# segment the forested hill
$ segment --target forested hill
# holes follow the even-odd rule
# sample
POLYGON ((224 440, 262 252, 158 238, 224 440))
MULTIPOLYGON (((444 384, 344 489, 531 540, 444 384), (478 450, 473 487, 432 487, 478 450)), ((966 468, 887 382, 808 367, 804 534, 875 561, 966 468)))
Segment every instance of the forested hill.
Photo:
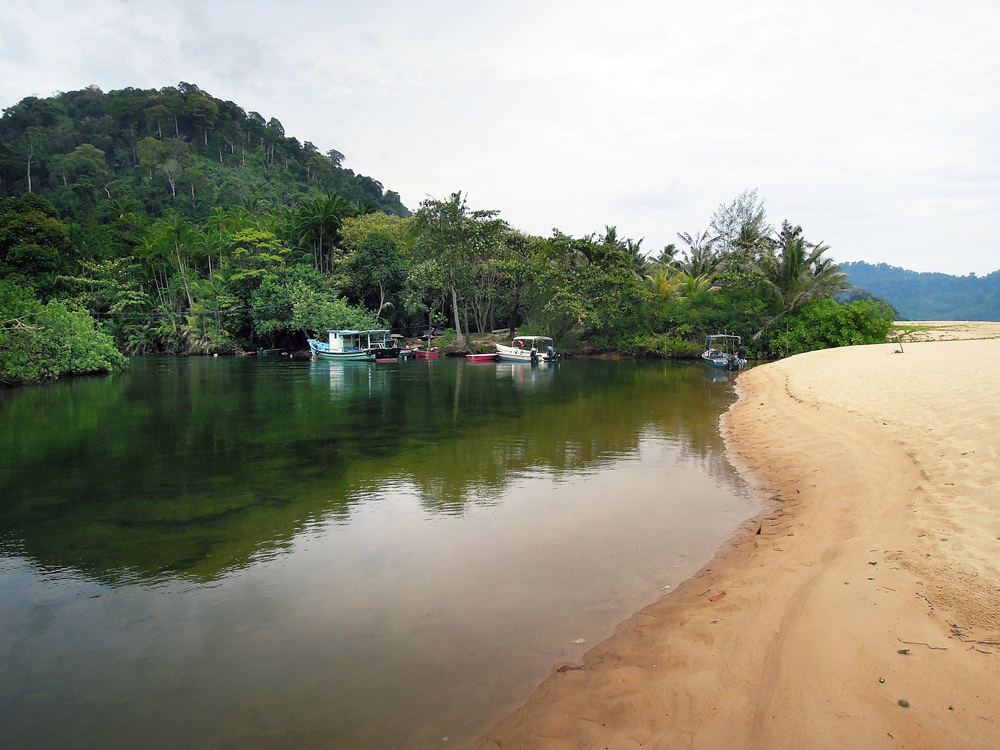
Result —
POLYGON ((979 320, 1000 321, 1000 270, 983 277, 972 275, 961 277, 938 273, 921 273, 883 264, 874 265, 863 262, 842 263, 842 270, 847 273, 849 283, 885 300, 895 307, 901 317, 911 320, 979 320))
POLYGON ((344 156, 335 149, 322 154, 312 143, 287 136, 279 121, 214 97, 191 83, 157 89, 127 88, 106 93, 94 86, 45 98, 28 97, 4 110, 0 123, 0 199, 32 192, 48 198, 64 217, 83 224, 116 201, 137 202, 148 216, 159 217, 175 213, 201 222, 213 207, 226 208, 261 199, 275 206, 300 204, 305 199, 334 193, 363 210, 375 210, 398 216, 410 215, 396 192, 384 190, 381 182, 342 167, 344 156))

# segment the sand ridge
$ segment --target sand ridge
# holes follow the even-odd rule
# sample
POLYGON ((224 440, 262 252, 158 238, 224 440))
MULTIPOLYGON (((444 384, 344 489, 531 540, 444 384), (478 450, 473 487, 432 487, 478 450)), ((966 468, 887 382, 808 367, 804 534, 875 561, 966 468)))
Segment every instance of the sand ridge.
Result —
MULTIPOLYGON (((473 748, 883 748, 1000 748, 1000 503, 997 425, 1000 420, 1000 383, 983 364, 1000 359, 1000 340, 981 340, 891 344, 815 352, 747 370, 737 381, 740 398, 721 425, 733 460, 764 499, 765 511, 744 526, 703 570, 672 593, 623 622, 612 637, 589 651, 579 669, 554 670, 523 706, 494 725, 473 748)), ((1000 324, 976 324, 975 332, 1000 333, 1000 324)))

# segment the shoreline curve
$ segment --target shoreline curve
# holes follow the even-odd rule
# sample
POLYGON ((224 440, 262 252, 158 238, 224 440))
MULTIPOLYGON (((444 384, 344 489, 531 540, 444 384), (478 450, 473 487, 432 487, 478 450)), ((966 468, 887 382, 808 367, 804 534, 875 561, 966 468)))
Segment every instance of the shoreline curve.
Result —
POLYGON ((502 748, 885 748, 997 748, 1000 705, 994 695, 1000 676, 1000 440, 995 425, 1000 419, 1000 383, 987 368, 1000 357, 1000 323, 964 324, 962 340, 888 344, 817 351, 749 369, 737 380, 738 399, 720 423, 733 464, 762 500, 762 512, 743 524, 705 567, 669 594, 620 623, 612 636, 586 653, 581 664, 560 671, 558 664, 523 705, 499 721, 469 747, 479 750, 502 748))

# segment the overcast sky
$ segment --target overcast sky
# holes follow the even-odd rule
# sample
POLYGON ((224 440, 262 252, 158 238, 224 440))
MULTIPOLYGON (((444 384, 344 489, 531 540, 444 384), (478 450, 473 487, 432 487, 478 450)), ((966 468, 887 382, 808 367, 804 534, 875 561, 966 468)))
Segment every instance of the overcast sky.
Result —
POLYGON ((835 261, 884 262, 914 270, 981 275, 1000 269, 1000 4, 995 0, 896 0, 618 1, 483 0, 260 2, 253 0, 2 1, 0 19, 0 107, 86 86, 156 88, 189 81, 214 96, 281 121, 288 135, 346 155, 345 166, 379 180, 413 210, 425 199, 464 190, 473 209, 498 209, 511 226, 545 237, 555 228, 575 236, 602 233, 608 224, 655 255, 680 232, 705 230, 716 207, 755 187, 774 225, 785 219, 802 226, 807 240, 826 242, 835 261))

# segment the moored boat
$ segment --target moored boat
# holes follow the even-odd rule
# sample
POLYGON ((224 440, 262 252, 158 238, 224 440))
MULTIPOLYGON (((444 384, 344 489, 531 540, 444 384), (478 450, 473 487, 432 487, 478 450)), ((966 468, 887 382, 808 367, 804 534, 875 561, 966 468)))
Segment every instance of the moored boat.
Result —
POLYGON ((471 362, 481 362, 496 361, 498 358, 498 352, 488 352, 484 353, 466 353, 466 359, 471 362))
POLYGON ((736 335, 722 334, 707 335, 705 349, 701 356, 702 360, 710 366, 729 370, 737 368, 736 353, 741 343, 741 337, 736 335))
POLYGON ((392 360, 398 358, 400 350, 396 342, 388 336, 388 329, 361 330, 338 330, 330 329, 328 333, 328 342, 323 342, 313 339, 308 340, 312 356, 323 359, 334 360, 392 360))
POLYGON ((553 362, 558 361, 558 355, 554 347, 554 342, 551 337, 543 336, 515 336, 511 346, 496 344, 497 353, 501 361, 530 362, 553 362))

